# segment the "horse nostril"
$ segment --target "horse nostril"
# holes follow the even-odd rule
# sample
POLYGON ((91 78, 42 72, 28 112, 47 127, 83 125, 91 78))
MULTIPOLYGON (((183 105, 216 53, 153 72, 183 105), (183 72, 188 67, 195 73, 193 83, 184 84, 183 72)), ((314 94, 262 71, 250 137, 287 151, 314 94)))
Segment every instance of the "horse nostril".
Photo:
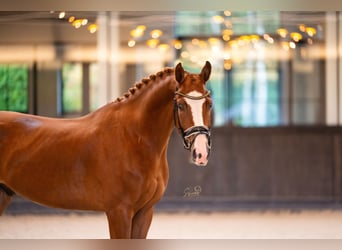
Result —
POLYGON ((194 160, 195 160, 197 156, 196 149, 194 149, 192 153, 194 155, 192 155, 194 160))
POLYGON ((200 159, 202 158, 202 154, 200 152, 198 155, 199 160, 200 159))

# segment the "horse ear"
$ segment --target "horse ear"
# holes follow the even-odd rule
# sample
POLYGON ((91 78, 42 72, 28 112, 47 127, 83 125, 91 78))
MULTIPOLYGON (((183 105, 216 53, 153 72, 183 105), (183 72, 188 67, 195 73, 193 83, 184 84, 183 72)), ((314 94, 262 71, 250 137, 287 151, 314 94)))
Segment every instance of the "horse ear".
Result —
POLYGON ((182 83, 184 79, 184 70, 181 63, 178 63, 175 69, 175 77, 178 83, 182 83))
POLYGON ((200 74, 205 82, 207 82, 208 78, 209 79, 211 72, 211 65, 209 61, 206 61, 205 65, 202 69, 202 70, 200 74))

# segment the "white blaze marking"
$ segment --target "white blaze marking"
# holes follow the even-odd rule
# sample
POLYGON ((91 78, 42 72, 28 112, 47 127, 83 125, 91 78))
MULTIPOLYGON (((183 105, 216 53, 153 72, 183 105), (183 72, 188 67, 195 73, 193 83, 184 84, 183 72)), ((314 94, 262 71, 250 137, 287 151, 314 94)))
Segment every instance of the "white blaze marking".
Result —
MULTIPOLYGON (((198 100, 193 100, 188 98, 184 98, 187 104, 191 107, 192 115, 194 123, 194 126, 204 126, 203 115, 203 103, 205 102, 205 98, 198 100)), ((200 92, 196 91, 192 91, 186 94, 192 96, 197 97, 202 96, 202 94, 200 92)))
MULTIPOLYGON (((195 141, 193 142, 192 151, 192 152, 196 152, 196 158, 192 159, 195 164, 199 166, 203 166, 207 165, 208 159, 208 140, 207 136, 203 134, 200 134, 195 137, 195 141)), ((203 105, 205 101, 205 98, 199 100, 195 100, 187 98, 184 98, 187 104, 190 106, 192 114, 194 125, 195 126, 206 126, 204 125, 203 114, 203 105)), ((186 94, 192 96, 197 97, 202 96, 201 92, 196 91, 192 91, 186 94)))

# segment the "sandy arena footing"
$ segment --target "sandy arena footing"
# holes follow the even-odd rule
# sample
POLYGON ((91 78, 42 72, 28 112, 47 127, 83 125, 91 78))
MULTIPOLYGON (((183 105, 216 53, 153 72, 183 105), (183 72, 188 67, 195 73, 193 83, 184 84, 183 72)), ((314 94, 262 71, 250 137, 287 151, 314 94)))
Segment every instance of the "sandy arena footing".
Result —
MULTIPOLYGON (((338 210, 300 211, 274 211, 256 211, 201 213, 155 213, 148 236, 149 239, 342 239, 342 211, 338 210)), ((0 218, 0 239, 105 239, 109 238, 106 216, 103 214, 89 214, 81 215, 77 214, 59 215, 5 215, 0 218)))

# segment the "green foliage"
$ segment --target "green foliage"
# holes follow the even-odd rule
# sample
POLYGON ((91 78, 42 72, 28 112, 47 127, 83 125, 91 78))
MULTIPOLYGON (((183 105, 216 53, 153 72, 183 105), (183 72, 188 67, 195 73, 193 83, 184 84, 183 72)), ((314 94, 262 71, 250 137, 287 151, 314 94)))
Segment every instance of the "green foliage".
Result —
POLYGON ((17 64, 10 64, 8 65, 4 64, 0 64, 0 110, 7 110, 21 112, 28 112, 28 69, 27 65, 17 64))
POLYGON ((79 63, 64 63, 62 72, 63 80, 63 113, 74 113, 81 112, 82 106, 82 65, 79 63))

